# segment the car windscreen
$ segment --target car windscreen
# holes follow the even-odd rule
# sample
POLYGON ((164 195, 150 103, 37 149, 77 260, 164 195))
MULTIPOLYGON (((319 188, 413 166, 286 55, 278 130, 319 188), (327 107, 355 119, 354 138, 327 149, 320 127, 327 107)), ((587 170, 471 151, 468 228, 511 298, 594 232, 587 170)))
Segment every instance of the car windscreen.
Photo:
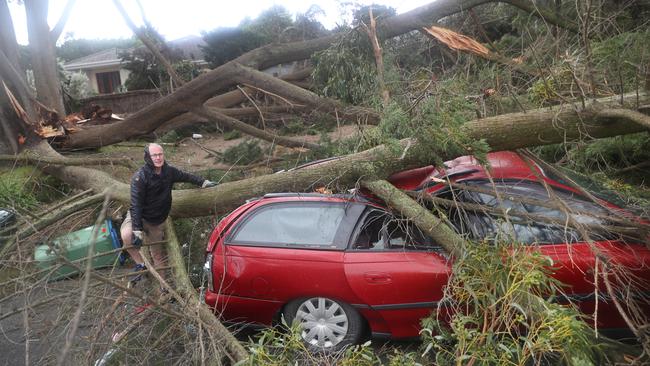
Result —
MULTIPOLYGON (((552 198, 544 186, 536 182, 523 181, 513 182, 497 182, 493 185, 489 182, 482 181, 464 182, 468 186, 483 188, 483 192, 461 190, 452 195, 448 192, 440 195, 447 198, 484 206, 487 210, 481 211, 463 210, 459 208, 452 208, 448 215, 458 231, 467 235, 476 240, 515 240, 526 244, 567 243, 581 241, 582 237, 577 229, 569 225, 570 222, 586 225, 590 227, 607 225, 607 209, 572 192, 557 189, 553 189, 553 196, 561 201, 564 209, 545 204, 551 202, 552 198), (498 215, 505 212, 505 216, 498 215)), ((609 239, 614 237, 606 232, 589 231, 595 240, 609 239)))

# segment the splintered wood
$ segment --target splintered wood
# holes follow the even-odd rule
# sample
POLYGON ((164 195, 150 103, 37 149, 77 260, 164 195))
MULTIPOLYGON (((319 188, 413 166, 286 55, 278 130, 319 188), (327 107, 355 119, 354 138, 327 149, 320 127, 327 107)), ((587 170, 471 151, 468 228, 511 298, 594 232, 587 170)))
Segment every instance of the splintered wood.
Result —
POLYGON ((441 27, 432 26, 428 28, 422 28, 429 35, 453 49, 470 52, 483 57, 487 57, 490 53, 488 49, 480 43, 469 37, 441 27))

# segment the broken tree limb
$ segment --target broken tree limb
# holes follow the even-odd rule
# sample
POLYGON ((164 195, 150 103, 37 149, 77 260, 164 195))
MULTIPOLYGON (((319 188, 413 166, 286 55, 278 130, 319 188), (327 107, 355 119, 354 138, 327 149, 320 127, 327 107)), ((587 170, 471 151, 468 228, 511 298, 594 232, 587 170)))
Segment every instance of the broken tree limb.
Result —
POLYGON ((273 143, 287 147, 298 148, 318 149, 321 147, 318 144, 302 141, 295 140, 287 137, 277 135, 264 131, 214 110, 202 106, 192 109, 192 113, 209 120, 217 122, 221 124, 243 132, 247 134, 273 143))
POLYGON ((204 303, 199 298, 196 291, 190 281, 185 266, 185 262, 179 249, 180 247, 173 225, 172 219, 168 218, 166 224, 167 249, 178 293, 186 299, 190 308, 197 309, 201 319, 219 339, 223 339, 227 353, 233 364, 248 358, 248 353, 235 337, 224 327, 210 308, 204 303))
MULTIPOLYGON (((436 159, 447 160, 458 157, 429 144, 419 144, 414 140, 406 139, 399 142, 403 150, 398 153, 386 146, 380 146, 309 168, 246 179, 231 183, 224 183, 214 188, 173 191, 172 216, 177 217, 192 217, 203 216, 213 213, 223 214, 231 211, 247 199, 273 192, 308 191, 320 185, 349 187, 354 186, 359 178, 386 177, 395 172, 432 164, 436 159)), ((464 124, 463 129, 468 136, 477 140, 484 139, 491 151, 508 150, 586 139, 601 138, 645 131, 639 125, 626 120, 602 121, 594 118, 594 113, 582 110, 580 104, 576 103, 518 113, 508 114, 471 121, 464 124)), ((129 203, 129 185, 114 180, 106 173, 80 167, 49 167, 46 171, 77 187, 101 192, 108 184, 114 187, 114 199, 129 203)), ((602 105, 619 105, 619 97, 610 97, 597 100, 602 105)), ((637 105, 637 94, 624 95, 625 104, 637 105)), ((650 98, 647 94, 639 94, 640 105, 648 104, 650 98)), ((48 146, 51 154, 57 154, 48 146)))
POLYGON ((316 94, 257 70, 240 64, 235 64, 234 68, 236 71, 233 75, 233 79, 238 83, 255 85, 268 92, 271 92, 299 102, 320 111, 334 114, 335 112, 348 118, 361 118, 370 121, 378 121, 379 116, 378 113, 370 109, 358 107, 348 107, 337 101, 332 99, 322 97, 316 94))
POLYGON ((390 98, 389 90, 386 87, 384 79, 384 69, 382 51, 378 38, 377 39, 376 21, 372 11, 372 5, 368 9, 370 21, 370 25, 362 24, 368 36, 373 49, 373 51, 377 72, 377 79, 384 106, 388 105, 390 98))
POLYGON ((135 168, 135 165, 131 159, 125 158, 82 158, 60 157, 39 156, 30 152, 24 152, 17 155, 0 155, 0 162, 23 164, 41 164, 56 165, 79 166, 104 165, 121 165, 131 169, 135 168))
MULTIPOLYGON (((218 95, 207 100, 204 104, 204 106, 214 108, 226 108, 238 105, 246 100, 246 98, 240 90, 233 90, 228 92, 218 95)), ((163 134, 171 130, 195 123, 208 122, 203 119, 197 119, 196 116, 190 113, 186 113, 165 122, 161 126, 156 128, 156 132, 162 135, 163 134)), ((281 76, 280 79, 293 83, 308 78, 313 70, 310 66, 290 74, 281 76)), ((254 91, 249 88, 243 86, 242 90, 247 93, 251 93, 254 91)), ((235 114, 223 113, 232 117, 239 117, 235 114)))
POLYGON ((362 181, 361 185, 368 189, 374 194, 383 200, 390 207, 398 211, 401 215, 410 220, 421 230, 449 253, 458 258, 464 253, 469 244, 449 226, 443 221, 399 189, 395 188, 392 184, 384 180, 375 180, 373 181, 362 181))

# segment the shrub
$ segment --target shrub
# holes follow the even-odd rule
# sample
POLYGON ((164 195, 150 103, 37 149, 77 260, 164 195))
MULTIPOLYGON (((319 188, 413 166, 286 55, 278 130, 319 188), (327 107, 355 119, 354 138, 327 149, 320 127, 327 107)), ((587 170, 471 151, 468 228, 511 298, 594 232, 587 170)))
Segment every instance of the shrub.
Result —
POLYGON ((249 140, 227 149, 223 154, 222 160, 227 163, 235 165, 244 165, 252 163, 260 159, 262 155, 262 151, 259 145, 256 141, 249 140))

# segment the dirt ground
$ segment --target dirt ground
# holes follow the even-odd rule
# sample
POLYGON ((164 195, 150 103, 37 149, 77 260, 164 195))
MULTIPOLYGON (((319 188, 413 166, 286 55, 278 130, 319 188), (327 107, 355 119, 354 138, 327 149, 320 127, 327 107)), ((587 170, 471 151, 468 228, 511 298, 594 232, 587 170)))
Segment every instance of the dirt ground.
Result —
MULTIPOLYGON (((232 165, 220 163, 213 152, 222 153, 228 149, 238 145, 251 138, 244 137, 228 140, 224 139, 221 133, 201 134, 203 136, 197 139, 185 138, 175 143, 162 144, 165 151, 167 161, 178 168, 190 171, 199 171, 211 169, 229 169, 232 165)), ((138 165, 143 162, 142 157, 144 144, 123 143, 104 151, 106 155, 116 157, 129 157, 138 165)), ((343 125, 326 135, 333 141, 351 137, 359 132, 359 125, 343 125)), ((264 152, 272 151, 272 155, 266 158, 276 157, 293 151, 297 151, 301 149, 291 149, 276 145, 271 149, 272 144, 265 141, 260 141, 260 146, 264 152)), ((291 137, 297 140, 318 143, 320 135, 302 135, 291 137)))

